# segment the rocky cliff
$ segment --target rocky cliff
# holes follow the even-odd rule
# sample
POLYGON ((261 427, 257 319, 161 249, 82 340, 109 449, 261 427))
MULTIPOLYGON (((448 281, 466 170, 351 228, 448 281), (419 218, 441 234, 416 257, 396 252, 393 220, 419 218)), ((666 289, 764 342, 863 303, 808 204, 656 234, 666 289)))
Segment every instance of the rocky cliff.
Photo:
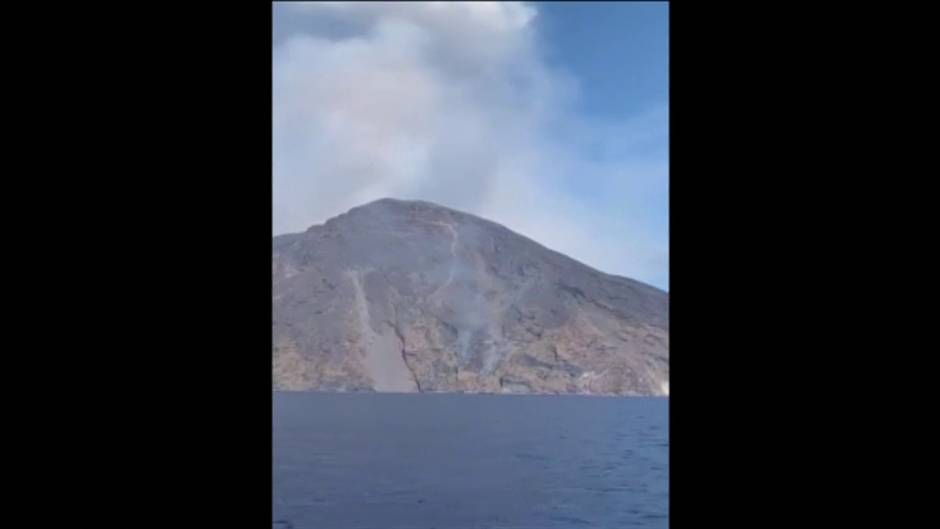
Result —
POLYGON ((275 389, 334 391, 564 393, 635 395, 668 395, 668 294, 651 286, 598 271, 484 219, 425 202, 384 199, 354 209, 302 233, 277 236, 273 242, 273 372, 275 389))

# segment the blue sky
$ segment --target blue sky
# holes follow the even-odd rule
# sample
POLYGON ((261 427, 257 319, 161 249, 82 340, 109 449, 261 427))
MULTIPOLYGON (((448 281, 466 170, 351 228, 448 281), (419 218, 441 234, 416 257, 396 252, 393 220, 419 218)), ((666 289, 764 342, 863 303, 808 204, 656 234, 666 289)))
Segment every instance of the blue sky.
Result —
MULTIPOLYGON (((656 162, 668 160, 668 71, 668 2, 539 2, 539 30, 547 63, 568 71, 579 81, 580 95, 575 105, 578 113, 602 123, 613 123, 650 119, 647 139, 631 146, 621 145, 612 155, 656 162), (649 112, 662 112, 652 116, 649 112)), ((662 237, 668 235, 668 178, 647 182, 655 190, 641 203, 634 203, 617 190, 616 181, 620 175, 607 179, 600 175, 585 178, 580 175, 570 181, 569 191, 604 210, 611 222, 622 224, 635 223, 638 211, 645 222, 662 237), (631 203, 631 212, 619 206, 631 203)), ((663 289, 668 285, 668 270, 658 278, 649 280, 663 289)), ((588 150, 585 155, 602 160, 613 153, 588 150)))
POLYGON ((299 231, 365 202, 385 196, 428 200, 489 218, 605 272, 628 276, 668 290, 668 5, 663 2, 429 3, 357 2, 274 4, 274 233, 299 231))
POLYGON ((581 111, 605 118, 624 118, 643 112, 652 104, 668 105, 668 4, 664 2, 544 2, 536 4, 540 14, 539 24, 547 58, 550 64, 569 69, 579 78, 583 86, 583 96, 578 106, 581 111))

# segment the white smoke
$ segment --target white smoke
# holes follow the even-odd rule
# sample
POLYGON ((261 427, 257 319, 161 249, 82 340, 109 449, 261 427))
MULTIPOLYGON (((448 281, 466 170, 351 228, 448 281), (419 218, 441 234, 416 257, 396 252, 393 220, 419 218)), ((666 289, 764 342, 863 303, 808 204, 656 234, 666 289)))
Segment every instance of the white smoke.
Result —
POLYGON ((644 226, 614 226, 590 202, 577 200, 567 189, 578 174, 606 179, 609 191, 629 196, 623 207, 643 207, 634 187, 618 190, 616 182, 665 177, 666 166, 621 159, 600 163, 583 154, 586 143, 616 151, 637 133, 628 125, 603 130, 577 117, 571 110, 578 89, 574 78, 548 67, 540 54, 535 6, 514 2, 315 2, 276 4, 273 89, 274 181, 274 234, 301 231, 360 204, 386 196, 431 201, 486 217, 606 272, 622 274, 664 287, 668 265, 664 233, 652 233, 644 226))

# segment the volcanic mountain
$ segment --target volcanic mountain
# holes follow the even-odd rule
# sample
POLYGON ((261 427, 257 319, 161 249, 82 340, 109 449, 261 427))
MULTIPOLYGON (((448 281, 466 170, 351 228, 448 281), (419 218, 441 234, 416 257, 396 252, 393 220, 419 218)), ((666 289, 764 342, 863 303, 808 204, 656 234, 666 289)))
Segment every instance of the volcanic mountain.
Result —
POLYGON ((625 395, 668 395, 668 293, 628 278, 605 274, 545 247, 498 224, 427 202, 383 199, 353 209, 303 233, 279 235, 273 238, 273 381, 275 390, 408 392, 557 393, 625 395))

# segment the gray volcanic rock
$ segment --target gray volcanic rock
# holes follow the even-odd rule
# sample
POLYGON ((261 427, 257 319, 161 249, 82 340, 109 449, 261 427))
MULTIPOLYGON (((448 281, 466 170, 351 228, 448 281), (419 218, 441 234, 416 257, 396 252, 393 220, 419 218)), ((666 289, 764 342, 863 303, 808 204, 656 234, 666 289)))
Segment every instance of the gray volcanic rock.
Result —
POLYGON ((598 271, 484 219, 425 202, 385 199, 355 208, 303 233, 277 236, 273 242, 273 364, 275 389, 334 391, 562 393, 633 395, 668 395, 668 294, 651 286, 598 271))

